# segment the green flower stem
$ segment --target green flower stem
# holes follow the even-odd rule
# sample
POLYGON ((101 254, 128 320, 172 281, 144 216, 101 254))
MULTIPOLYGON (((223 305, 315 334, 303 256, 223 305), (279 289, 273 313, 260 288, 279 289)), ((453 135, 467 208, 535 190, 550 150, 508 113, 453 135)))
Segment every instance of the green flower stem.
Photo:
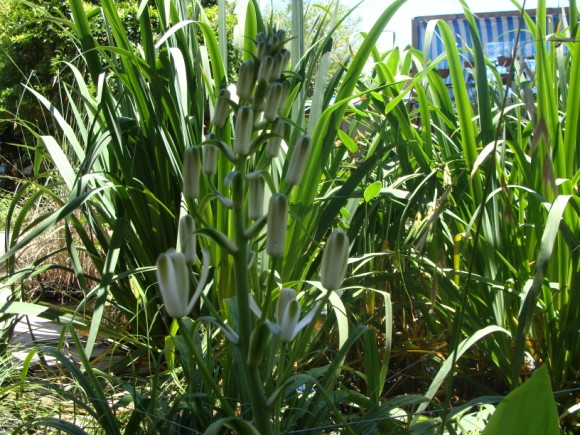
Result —
POLYGON ((262 315, 260 321, 263 322, 266 320, 271 304, 272 296, 272 291, 275 284, 275 273, 278 263, 278 258, 273 257, 271 260, 272 264, 271 265, 271 269, 268 278, 265 298, 262 307, 262 315))
MULTIPOLYGON (((250 308, 250 293, 248 262, 249 251, 248 246, 248 241, 245 236, 246 220, 244 214, 244 177, 241 175, 244 171, 245 162, 238 163, 238 175, 232 180, 233 196, 233 217, 235 241, 239 251, 234 255, 234 273, 237 296, 239 332, 239 348, 241 355, 241 361, 247 362, 250 338, 252 331, 252 314, 250 308)), ((263 386, 257 368, 250 368, 247 364, 243 364, 250 402, 255 426, 262 435, 272 434, 272 429, 263 386)))
MULTIPOLYGON (((277 385, 277 389, 284 384, 288 378, 285 373, 286 367, 286 359, 288 358, 287 351, 288 343, 281 343, 279 358, 278 373, 279 375, 277 385)), ((284 396, 284 392, 281 392, 275 402, 274 408, 275 412, 274 420, 275 428, 275 433, 280 433, 281 414, 282 402, 282 397, 284 396)))
POLYGON ((185 209, 195 220, 198 228, 204 228, 209 226, 208 222, 211 222, 211 220, 208 220, 206 215, 204 218, 204 213, 199 212, 200 208, 194 200, 190 199, 182 198, 185 202, 185 209))
POLYGON ((213 376, 210 372, 199 350, 196 346, 192 338, 188 332, 187 328, 182 319, 178 319, 179 327, 183 331, 182 335, 184 338, 190 352, 199 369, 202 376, 204 378, 205 384, 209 386, 214 392, 225 410, 229 416, 234 417, 235 413, 229 403, 222 394, 220 388, 215 381, 213 376))

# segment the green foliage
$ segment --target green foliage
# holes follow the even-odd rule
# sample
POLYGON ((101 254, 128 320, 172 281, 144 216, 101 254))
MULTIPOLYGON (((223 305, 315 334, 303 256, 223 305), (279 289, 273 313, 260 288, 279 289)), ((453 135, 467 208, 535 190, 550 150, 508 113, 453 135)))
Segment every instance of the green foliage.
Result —
POLYGON ((23 123, 29 122, 38 125, 43 125, 45 121, 41 110, 34 98, 24 91, 24 84, 30 85, 51 96, 56 96, 54 89, 55 66, 59 59, 71 52, 74 48, 66 36, 66 31, 56 22, 51 20, 50 16, 62 17, 67 4, 60 0, 46 1, 39 5, 19 0, 6 0, 0 6, 0 152, 3 157, 3 163, 7 162, 12 165, 17 164, 21 159, 24 163, 30 161, 30 157, 26 151, 17 149, 5 143, 21 143, 30 138, 24 131, 14 127, 15 118, 19 117, 23 123))
MULTIPOLYGON (((577 185, 580 170, 577 147, 565 145, 576 135, 578 119, 575 109, 569 112, 569 95, 577 92, 576 70, 579 58, 576 45, 544 45, 546 23, 528 19, 538 42, 536 61, 541 63, 534 76, 521 65, 514 65, 509 95, 481 52, 474 54, 477 79, 471 102, 459 52, 445 22, 431 22, 429 29, 441 28, 451 69, 454 103, 435 66, 438 61, 424 62, 424 54, 411 50, 394 50, 384 54, 375 53, 376 62, 373 80, 361 86, 369 95, 355 113, 351 131, 356 132, 356 123, 371 127, 367 145, 372 154, 356 166, 355 171, 373 158, 383 160, 382 168, 366 180, 367 198, 377 179, 383 186, 378 197, 346 220, 359 237, 359 255, 365 255, 369 246, 380 247, 387 261, 377 261, 368 271, 385 271, 385 287, 392 289, 392 302, 402 304, 395 316, 401 316, 401 345, 430 349, 433 343, 423 342, 420 331, 428 330, 431 337, 447 337, 442 340, 455 350, 462 340, 489 325, 498 325, 511 333, 480 342, 481 358, 494 367, 498 389, 519 385, 521 371, 541 362, 548 364, 554 387, 571 388, 575 378, 570 363, 580 357, 580 343, 569 326, 579 317, 574 289, 578 280, 579 207, 577 185), (419 71, 410 81, 395 82, 395 77, 411 76, 412 69, 419 71), (404 99, 415 92, 414 106, 404 106, 404 99), (541 81, 535 98, 529 89, 541 81), (565 119, 555 113, 569 113, 565 119)), ((446 380, 446 397, 467 386, 460 375, 446 380)), ((564 25, 556 37, 576 39, 564 25)), ((465 370, 469 370, 460 360, 456 362, 465 370)))
MULTIPOLYGON (((238 102, 223 100, 227 73, 215 33, 203 14, 175 0, 159 10, 159 35, 153 34, 148 8, 138 17, 140 37, 133 43, 112 0, 102 0, 101 11, 108 33, 100 34, 91 27, 94 17, 80 1, 71 0, 73 21, 67 22, 83 52, 81 66, 67 65, 75 83, 61 88, 70 106, 60 107, 37 92, 33 95, 53 114, 57 127, 52 135, 35 133, 38 141, 36 169, 43 173, 15 193, 23 208, 13 218, 6 284, 21 299, 21 282, 39 275, 44 267, 32 262, 16 271, 12 258, 57 223, 79 236, 66 248, 73 260, 82 249, 92 257, 100 276, 93 277, 76 260, 71 272, 95 308, 92 317, 72 316, 39 305, 20 301, 0 305, 3 316, 37 313, 88 332, 88 351, 101 333, 151 356, 154 379, 140 392, 125 386, 134 405, 127 431, 166 431, 174 421, 196 430, 252 432, 251 421, 264 432, 302 430, 365 433, 447 429, 459 433, 488 421, 500 394, 514 389, 492 419, 519 418, 520 394, 549 405, 552 428, 557 424, 546 371, 555 390, 575 388, 580 345, 576 326, 579 318, 580 154, 576 146, 580 96, 578 30, 564 25, 546 36, 542 12, 535 22, 524 14, 537 42, 536 75, 517 63, 512 67, 509 93, 473 35, 475 89, 464 81, 462 55, 446 22, 432 22, 427 35, 440 28, 450 67, 454 100, 435 66, 441 59, 430 61, 414 48, 379 53, 374 44, 403 0, 395 2, 383 12, 353 57, 328 77, 332 32, 312 25, 311 47, 281 80, 289 86, 288 102, 280 109, 284 142, 277 157, 268 156, 263 145, 275 136, 271 119, 254 119, 251 128, 239 128, 238 102), (190 318, 172 322, 161 309, 154 260, 176 244, 179 218, 185 208, 196 218, 198 247, 211 253, 211 267, 196 261, 191 268, 192 290, 209 275, 211 281, 190 318), (289 213, 284 254, 268 252, 266 219, 247 219, 249 184, 262 176, 270 193, 286 194, 289 213), (320 298, 322 249, 329 234, 338 226, 351 239, 349 273, 344 288, 320 298), (184 150, 194 148, 198 158, 204 146, 220 149, 215 171, 197 180, 198 196, 182 199, 184 150), (299 187, 287 182, 304 133, 311 135, 314 147, 299 187), (273 308, 282 294, 299 296, 287 302, 284 323, 295 336, 281 344, 273 308), (124 314, 123 335, 107 329, 102 323, 104 306, 111 303, 124 314), (27 222, 26 217, 40 201, 54 201, 58 209, 27 222), (519 388, 521 381, 540 364, 546 366, 519 388), (224 108, 235 113, 209 123, 224 108), (362 72, 370 59, 374 67, 368 78, 362 72), (300 319, 315 320, 294 333, 300 319), (452 409, 451 397, 468 400, 452 409), (312 94, 310 113, 305 115, 306 98, 312 94), (249 142, 236 143, 244 133, 249 142)), ((252 45, 265 26, 254 1, 247 3, 245 61, 258 52, 252 45)), ((102 395, 93 378, 70 370, 83 379, 93 399, 102 395)), ((295 19, 293 48, 309 44, 295 19)), ((105 425, 116 431, 116 414, 102 408, 105 425)), ((241 104, 254 104, 264 86, 259 84, 241 104)), ((574 397, 561 396, 561 408, 573 410, 574 397)), ((98 403, 80 400, 94 414, 98 403)), ((301 2, 293 2, 292 13, 300 12, 301 2)))
POLYGON ((483 435, 490 435, 508 433, 540 433, 548 435, 556 435, 561 433, 558 422, 558 414, 550 382, 550 377, 546 366, 537 369, 530 379, 507 395, 500 403, 483 431, 483 435))
POLYGON ((0 229, 3 230, 6 228, 6 223, 7 223, 6 219, 9 211, 9 209, 12 199, 8 194, 2 191, 0 191, 0 229))
POLYGON ((55 73, 55 63, 66 53, 71 54, 72 45, 66 39, 65 31, 55 22, 50 20, 50 16, 61 17, 66 13, 66 3, 61 0, 44 1, 35 6, 21 0, 9 0, 1 3, 0 10, 0 86, 2 90, 0 97, 0 108, 15 113, 18 101, 23 93, 20 83, 28 81, 34 84, 41 84, 43 92, 49 90, 55 73))
MULTIPOLYGON (((0 103, 0 110, 16 113, 19 100, 25 92, 21 84, 29 84, 50 98, 58 96, 59 89, 54 86, 56 77, 62 69, 62 61, 71 61, 78 53, 69 33, 70 29, 63 23, 71 15, 67 2, 62 0, 45 0, 35 3, 24 0, 6 0, 0 7, 0 88, 2 92, 0 103)), ((131 1, 121 1, 116 4, 124 26, 130 39, 137 44, 139 37, 139 29, 137 15, 138 5, 131 1)), ((92 21, 93 31, 96 37, 103 43, 106 39, 106 29, 102 17, 97 15, 92 21)), ((100 2, 93 0, 84 3, 84 7, 89 10, 95 7, 100 2)), ((38 122, 38 118, 30 118, 31 121, 38 122)))
MULTIPOLYGON (((54 124, 42 109, 37 100, 26 88, 31 88, 44 95, 51 101, 56 101, 63 96, 62 87, 74 80, 64 66, 64 62, 75 62, 79 53, 78 46, 71 37, 71 29, 67 24, 70 14, 70 8, 65 0, 44 0, 40 2, 31 2, 24 0, 6 0, 0 7, 0 151, 6 160, 21 167, 27 165, 33 158, 29 149, 21 146, 34 141, 28 131, 31 125, 36 125, 47 133, 54 132, 54 124)), ((138 4, 133 1, 122 1, 117 3, 118 11, 129 38, 135 44, 139 43, 140 32, 137 18, 138 4)), ((95 36, 103 44, 107 38, 107 28, 101 15, 94 14, 90 24, 95 36)), ((100 3, 95 0, 83 2, 84 8, 88 11, 93 10, 100 3)), ((159 28, 157 20, 154 16, 151 21, 153 31, 159 28)))

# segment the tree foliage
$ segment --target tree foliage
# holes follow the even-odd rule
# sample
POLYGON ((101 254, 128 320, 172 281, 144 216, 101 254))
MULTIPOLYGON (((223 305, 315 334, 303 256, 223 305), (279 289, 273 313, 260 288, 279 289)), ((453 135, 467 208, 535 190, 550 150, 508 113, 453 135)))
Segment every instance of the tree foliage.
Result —
MULTIPOLYGON (((46 0, 34 5, 21 0, 6 0, 0 4, 0 112, 2 120, 0 131, 2 142, 12 142, 19 138, 18 130, 14 130, 11 122, 4 122, 13 119, 16 115, 30 122, 39 123, 42 116, 39 106, 25 91, 24 84, 50 95, 57 62, 66 57, 66 52, 72 52, 74 48, 65 37, 66 31, 55 22, 48 19, 49 16, 64 17, 66 13, 66 3, 61 0, 46 0)), ((3 158, 10 160, 14 158, 15 149, 0 145, 3 158)))
MULTIPOLYGON (((22 148, 11 146, 12 143, 26 143, 31 139, 26 136, 26 129, 17 128, 12 121, 17 117, 21 122, 44 126, 46 130, 51 131, 51 123, 47 121, 37 100, 25 87, 30 87, 44 95, 51 101, 59 101, 62 92, 54 83, 68 83, 67 70, 62 62, 74 62, 79 53, 68 34, 70 30, 65 23, 70 19, 70 10, 67 0, 41 0, 35 3, 24 0, 4 0, 0 5, 0 153, 5 163, 24 165, 29 158, 22 148)), ((117 10, 128 36, 136 45, 139 41, 138 2, 129 0, 117 1, 117 10)), ((84 0, 86 11, 95 10, 91 21, 92 29, 99 42, 106 44, 107 38, 107 30, 101 14, 97 11, 99 0, 84 0)), ((156 12, 152 11, 152 25, 157 28, 156 12)))

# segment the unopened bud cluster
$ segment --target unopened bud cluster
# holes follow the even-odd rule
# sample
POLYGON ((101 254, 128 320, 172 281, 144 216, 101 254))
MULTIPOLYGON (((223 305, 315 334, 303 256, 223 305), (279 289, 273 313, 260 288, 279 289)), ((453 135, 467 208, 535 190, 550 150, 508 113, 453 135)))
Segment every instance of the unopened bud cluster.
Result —
MULTIPOLYGON (((254 40, 255 52, 251 59, 244 62, 240 67, 234 96, 225 88, 218 92, 215 101, 211 132, 202 146, 203 152, 187 151, 184 161, 184 190, 187 199, 197 198, 200 192, 199 181, 200 171, 211 177, 215 176, 219 153, 236 165, 244 179, 243 198, 233 198, 233 208, 243 203, 247 208, 247 219, 259 225, 267 224, 266 251, 273 257, 283 256, 288 209, 286 197, 280 193, 272 192, 266 219, 262 219, 264 215, 265 180, 260 172, 251 167, 263 156, 272 160, 279 156, 288 123, 282 115, 291 91, 286 73, 290 60, 290 52, 285 48, 286 34, 283 30, 271 29, 266 32, 259 32, 254 40), (233 127, 233 137, 230 144, 226 144, 225 127, 230 120, 233 127), (240 171, 241 162, 248 172, 240 171)), ((309 158, 311 143, 310 136, 301 135, 289 150, 286 164, 285 181, 291 186, 300 184, 309 158)), ((253 227, 247 234, 256 234, 253 227)))
MULTIPOLYGON (((274 158, 278 156, 286 127, 286 121, 280 116, 290 95, 291 85, 285 74, 290 62, 290 53, 284 46, 286 42, 286 33, 282 30, 271 29, 267 33, 261 32, 257 34, 255 42, 255 55, 240 66, 236 87, 237 103, 233 101, 232 96, 227 89, 221 89, 216 97, 212 122, 214 132, 218 137, 232 114, 234 118, 234 135, 231 155, 225 156, 231 160, 251 156, 259 151, 262 146, 267 157, 274 158)), ((302 152, 298 153, 303 159, 303 163, 297 162, 299 167, 303 167, 308 156, 309 147, 303 148, 302 152)), ((303 137, 299 143, 306 143, 303 137)))
POLYGON ((241 65, 237 87, 237 95, 240 100, 240 104, 248 104, 257 112, 263 112, 263 117, 269 121, 275 120, 288 97, 290 92, 290 83, 284 75, 290 60, 290 52, 285 48, 286 36, 284 30, 272 30, 267 33, 259 32, 256 38, 256 56, 241 65))
MULTIPOLYGON (((257 34, 255 42, 256 50, 255 56, 243 63, 239 70, 236 92, 238 99, 238 104, 233 103, 230 93, 227 89, 220 90, 215 102, 212 124, 219 131, 224 127, 229 117, 233 112, 236 119, 235 124, 234 150, 240 155, 248 155, 250 151, 251 133, 259 130, 258 125, 262 127, 262 134, 273 129, 268 123, 276 121, 290 94, 290 83, 285 76, 285 72, 288 67, 290 59, 290 52, 285 48, 286 36, 284 31, 272 29, 267 33, 261 32, 257 34), (260 121, 265 121, 265 125, 260 121)), ((282 135, 279 124, 274 133, 282 135)))

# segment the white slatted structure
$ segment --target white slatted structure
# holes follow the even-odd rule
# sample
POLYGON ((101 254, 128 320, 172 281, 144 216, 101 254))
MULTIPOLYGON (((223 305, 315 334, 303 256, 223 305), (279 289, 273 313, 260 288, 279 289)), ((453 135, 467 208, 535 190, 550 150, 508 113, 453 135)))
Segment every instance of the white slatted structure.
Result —
MULTIPOLYGON (((512 12, 485 13, 476 15, 476 24, 486 56, 493 60, 501 56, 511 57, 517 41, 517 58, 532 58, 535 53, 536 43, 533 39, 531 33, 527 31, 525 22, 517 10, 512 12)), ((460 49, 466 63, 470 63, 473 59, 469 49, 473 47, 468 23, 463 14, 450 15, 418 17, 413 20, 413 46, 427 53, 430 60, 446 52, 437 27, 429 48, 424 47, 426 30, 429 22, 433 20, 443 20, 448 24, 455 36, 456 43, 460 49)), ((548 33, 552 33, 560 21, 561 9, 551 9, 547 11, 548 21, 548 33)), ((441 69, 447 68, 447 62, 443 62, 437 66, 441 69)), ((535 11, 527 11, 531 17, 535 19, 535 11)))

